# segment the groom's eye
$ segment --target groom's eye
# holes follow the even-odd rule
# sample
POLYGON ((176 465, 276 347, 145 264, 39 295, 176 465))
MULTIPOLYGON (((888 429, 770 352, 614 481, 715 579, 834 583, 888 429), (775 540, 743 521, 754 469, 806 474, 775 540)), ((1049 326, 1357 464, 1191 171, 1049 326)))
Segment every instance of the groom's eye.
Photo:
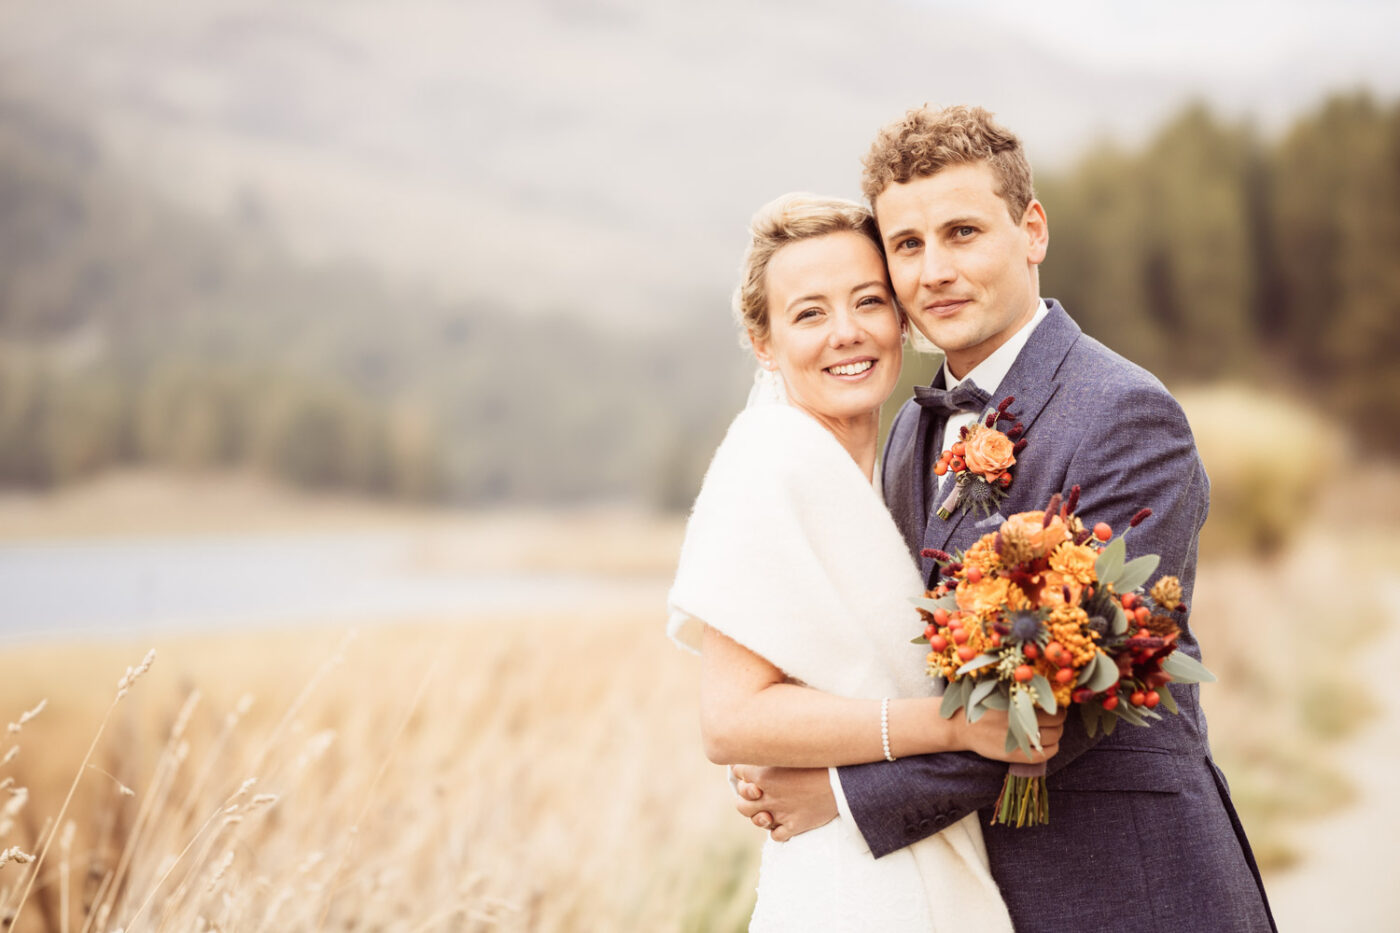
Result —
POLYGON ((961 226, 955 229, 955 235, 959 237, 967 237, 971 236, 976 232, 974 227, 964 225, 966 226, 961 226))
POLYGON ((916 238, 908 238, 900 243, 897 248, 903 250, 917 249, 920 244, 916 238))

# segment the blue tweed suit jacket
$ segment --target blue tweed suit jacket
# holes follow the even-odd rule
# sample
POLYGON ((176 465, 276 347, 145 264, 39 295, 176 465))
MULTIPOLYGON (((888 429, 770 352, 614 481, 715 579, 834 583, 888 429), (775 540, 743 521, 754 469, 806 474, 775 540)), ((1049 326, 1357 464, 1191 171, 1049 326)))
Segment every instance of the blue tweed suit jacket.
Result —
MULTIPOLYGON (((842 787, 861 832, 877 857, 934 833, 970 812, 978 810, 992 867, 1018 931, 1258 931, 1275 929, 1255 861, 1230 799, 1225 779, 1211 758, 1196 685, 1171 685, 1181 711, 1146 729, 1120 723, 1112 736, 1091 741, 1072 710, 1058 754, 1049 764, 1050 825, 1011 829, 988 823, 1007 766, 967 752, 929 755, 839 769, 842 787)), ((951 475, 936 489, 930 440, 937 419, 909 400, 896 416, 885 450, 883 480, 888 506, 929 581, 938 568, 918 554, 925 547, 957 552, 1000 523, 1000 516, 1045 507, 1052 494, 1082 486, 1079 513, 1089 524, 1104 520, 1120 532, 1138 509, 1149 506, 1155 514, 1128 536, 1129 555, 1157 552, 1162 559, 1158 573, 1178 575, 1190 606, 1200 531, 1208 510, 1209 483, 1181 408, 1155 377, 1084 334, 1056 301, 1049 300, 1049 310, 993 396, 993 404, 1010 395, 1028 444, 1019 455, 1008 497, 990 520, 961 510, 943 521, 928 507, 948 492, 951 475)), ((1180 646, 1199 658, 1199 645, 1187 627, 1180 646)))

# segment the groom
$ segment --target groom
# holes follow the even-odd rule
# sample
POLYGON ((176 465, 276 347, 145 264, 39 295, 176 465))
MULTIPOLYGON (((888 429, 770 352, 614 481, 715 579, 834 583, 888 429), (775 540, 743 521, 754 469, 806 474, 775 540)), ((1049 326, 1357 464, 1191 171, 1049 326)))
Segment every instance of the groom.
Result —
MULTIPOLYGON (((1081 486, 1078 511, 1088 524, 1107 522, 1119 533, 1141 507, 1154 514, 1127 537, 1130 553, 1159 553, 1159 573, 1178 575, 1190 606, 1199 532, 1208 510, 1209 485, 1185 417, 1160 381, 1083 333, 1057 301, 1040 299, 1037 269, 1049 247, 1046 212, 1033 196, 1031 173, 1019 140, 979 108, 916 109, 881 131, 865 161, 863 190, 875 212, 895 293, 916 327, 947 354, 933 387, 903 405, 891 427, 882 470, 888 505, 916 559, 926 547, 952 552, 965 548, 1000 521, 955 509, 946 521, 936 513, 953 483, 930 468, 963 426, 1007 396, 1026 438, 1001 515, 1044 508, 1053 494, 1081 486)), ((1250 931, 1275 929, 1257 869, 1222 775, 1211 758, 1196 686, 1172 685, 1180 710, 1147 729, 1122 727, 1096 743, 1071 714, 1057 756, 1049 762, 1050 825, 1017 829, 988 823, 1007 766, 969 753, 930 755, 831 770, 736 768, 744 814, 783 840, 842 815, 856 825, 877 858, 929 835, 978 810, 993 872, 1019 932, 1139 930, 1250 931)), ((1195 636, 1183 626, 1180 647, 1199 657, 1195 636)), ((931 559, 919 558, 930 586, 938 571, 931 559)))

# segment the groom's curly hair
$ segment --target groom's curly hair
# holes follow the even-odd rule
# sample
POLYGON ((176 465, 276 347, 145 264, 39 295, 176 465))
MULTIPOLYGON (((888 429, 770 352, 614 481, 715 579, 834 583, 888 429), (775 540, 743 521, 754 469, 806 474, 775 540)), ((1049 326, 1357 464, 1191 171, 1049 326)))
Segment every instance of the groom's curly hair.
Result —
POLYGON ((890 185, 930 176, 951 165, 987 162, 998 180, 997 194, 1004 200, 1014 221, 1019 223, 1034 195, 1031 170, 1020 141, 1014 134, 994 121, 992 114, 981 107, 953 106, 936 110, 926 105, 908 111, 903 118, 890 123, 881 129, 863 162, 862 190, 870 205, 890 185))

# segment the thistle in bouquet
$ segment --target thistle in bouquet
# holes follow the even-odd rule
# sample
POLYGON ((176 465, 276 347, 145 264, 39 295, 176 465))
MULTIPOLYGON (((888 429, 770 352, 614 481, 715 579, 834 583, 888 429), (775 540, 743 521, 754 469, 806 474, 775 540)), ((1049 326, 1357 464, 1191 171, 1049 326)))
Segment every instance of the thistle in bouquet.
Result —
MULTIPOLYGON (((927 673, 946 684, 941 713, 947 718, 962 710, 972 723, 991 709, 1008 713, 1007 751, 1042 751, 1035 708, 1051 713, 1076 704, 1090 734, 1111 733, 1120 719, 1144 727, 1178 709, 1166 684, 1206 682, 1215 678, 1195 659, 1176 649, 1185 608, 1178 579, 1166 576, 1144 591, 1161 560, 1156 554, 1126 560, 1126 529, 1118 537, 1105 522, 1088 529, 1075 511, 1081 492, 1076 485, 1066 499, 1057 494, 1044 511, 1019 512, 956 556, 932 549, 923 553, 940 564, 942 579, 935 589, 914 600, 925 623, 924 634, 913 641, 928 644, 927 673)), ((992 822, 1018 826, 1043 825, 1049 818, 1045 763, 1011 765, 992 822)), ((1130 530, 1152 515, 1144 508, 1129 523, 1130 530)))

